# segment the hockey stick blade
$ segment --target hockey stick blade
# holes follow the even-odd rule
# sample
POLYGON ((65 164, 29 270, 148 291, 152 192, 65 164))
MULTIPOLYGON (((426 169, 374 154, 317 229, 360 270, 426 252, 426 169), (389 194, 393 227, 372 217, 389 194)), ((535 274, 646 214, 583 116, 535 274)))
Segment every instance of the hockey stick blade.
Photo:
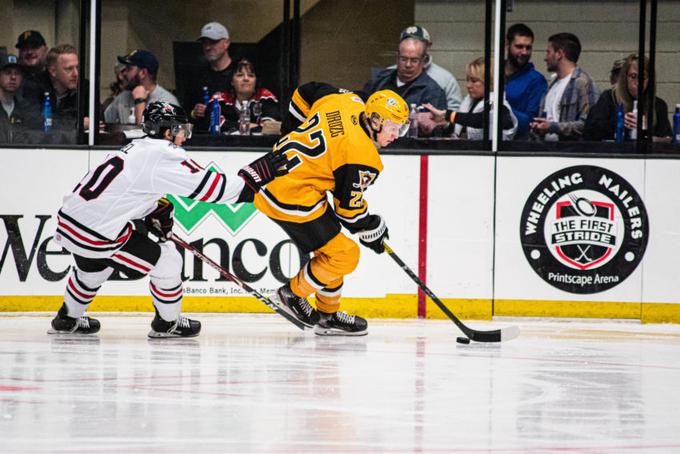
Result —
POLYGON ((447 308, 441 301, 418 277, 399 257, 386 243, 383 243, 385 250, 388 254, 423 291, 426 295, 432 299, 439 308, 469 339, 479 342, 498 342, 511 340, 519 336, 521 330, 516 326, 511 326, 495 330, 485 331, 476 330, 471 328, 466 325, 447 308))
POLYGON ((178 237, 173 233, 170 239, 176 244, 194 255, 220 273, 225 278, 231 281, 266 305, 275 312, 289 321, 303 331, 306 326, 294 316, 278 305, 269 298, 261 294, 240 279, 223 268, 200 251, 184 240, 178 237))

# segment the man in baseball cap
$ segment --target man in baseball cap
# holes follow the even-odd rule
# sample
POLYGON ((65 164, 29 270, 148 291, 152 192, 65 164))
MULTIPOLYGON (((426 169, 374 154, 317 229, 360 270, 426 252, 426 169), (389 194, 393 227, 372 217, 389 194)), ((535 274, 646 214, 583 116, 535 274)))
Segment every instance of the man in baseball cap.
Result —
POLYGON ((191 112, 191 119, 198 131, 205 131, 209 127, 206 115, 206 106, 203 101, 203 87, 207 87, 208 95, 212 96, 215 92, 222 91, 231 85, 232 74, 234 70, 233 61, 229 53, 230 41, 230 36, 226 27, 218 22, 209 22, 202 27, 198 41, 201 42, 203 54, 209 66, 199 68, 187 89, 184 104, 185 108, 191 112))
POLYGON ((145 50, 137 49, 124 56, 118 56, 117 58, 119 62, 127 66, 135 66, 141 69, 147 69, 149 73, 155 77, 157 75, 159 64, 157 58, 150 52, 145 50))
POLYGON ((8 54, 0 53, 0 71, 4 70, 5 68, 14 67, 18 67, 19 65, 17 56, 10 54, 8 54))
POLYGON ((402 31, 400 37, 400 41, 406 38, 412 38, 426 42, 430 47, 432 43, 429 32, 424 28, 417 25, 412 26, 408 27, 402 31))
POLYGON ((24 47, 37 48, 42 46, 46 46, 46 42, 44 38, 39 31, 32 30, 28 30, 23 32, 18 36, 16 45, 14 46, 18 49, 22 49, 24 47))
POLYGON ((218 22, 211 22, 204 25, 201 30, 201 34, 199 40, 207 39, 211 40, 216 41, 223 39, 229 39, 229 34, 227 28, 223 25, 218 22))
POLYGON ((460 105, 462 98, 460 87, 454 76, 448 71, 442 67, 434 63, 430 52, 432 45, 431 37, 428 31, 423 27, 419 25, 413 25, 402 30, 400 37, 400 41, 410 38, 426 43, 426 62, 425 71, 445 92, 447 103, 447 109, 456 111, 460 105))
POLYGON ((17 56, 9 54, 0 54, 0 143, 27 143, 29 130, 39 128, 39 115, 37 105, 17 96, 23 80, 22 70, 19 65, 17 56))
POLYGON ((24 75, 25 81, 37 86, 30 88, 40 92, 41 87, 45 86, 47 81, 46 68, 46 60, 48 49, 45 39, 40 32, 33 30, 26 30, 19 35, 15 46, 19 52, 18 59, 24 75))
POLYGON ((144 110, 148 104, 155 101, 166 102, 177 105, 179 104, 177 99, 172 93, 157 83, 157 75, 159 67, 159 63, 155 55, 146 50, 136 49, 124 56, 118 56, 117 60, 125 66, 121 71, 121 75, 124 80, 124 86, 125 90, 116 96, 104 112, 104 119, 106 124, 132 124, 141 125, 144 110))

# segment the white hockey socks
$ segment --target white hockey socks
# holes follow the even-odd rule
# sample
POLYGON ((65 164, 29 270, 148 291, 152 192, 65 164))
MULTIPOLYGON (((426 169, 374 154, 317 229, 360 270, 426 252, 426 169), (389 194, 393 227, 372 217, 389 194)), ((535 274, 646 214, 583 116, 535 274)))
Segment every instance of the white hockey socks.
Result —
POLYGON ((79 318, 86 312, 87 308, 94 298, 103 283, 109 278, 113 271, 113 268, 107 268, 98 272, 86 272, 79 269, 74 265, 68 280, 64 296, 64 301, 68 310, 68 316, 74 318, 79 318))
POLYGON ((173 321, 178 319, 181 311, 181 303, 183 295, 183 285, 181 279, 182 263, 182 257, 171 243, 160 243, 161 249, 161 254, 156 265, 150 272, 150 291, 154 305, 162 319, 168 321, 173 321))

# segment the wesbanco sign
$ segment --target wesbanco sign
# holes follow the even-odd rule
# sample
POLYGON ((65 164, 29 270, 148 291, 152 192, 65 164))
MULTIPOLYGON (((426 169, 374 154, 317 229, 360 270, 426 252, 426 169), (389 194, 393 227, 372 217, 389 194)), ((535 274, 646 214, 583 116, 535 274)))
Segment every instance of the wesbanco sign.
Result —
MULTIPOLYGON (((680 322, 680 282, 676 260, 680 253, 680 214, 673 209, 680 184, 680 161, 586 158, 390 154, 383 156, 385 170, 365 195, 371 211, 385 216, 390 232, 390 245, 415 270, 419 270, 430 288, 461 317, 487 319, 494 315, 600 317, 680 322)), ((72 258, 53 242, 55 215, 63 197, 90 168, 104 160, 105 150, 2 149, 5 164, 0 172, 4 186, 0 207, 0 311, 53 311, 59 307, 72 258)), ((262 293, 271 293, 296 272, 306 259, 277 225, 255 210, 252 204, 212 205, 171 196, 175 207, 175 232, 262 293)), ((387 257, 363 248, 359 268, 345 280, 343 308, 371 317, 443 317, 434 306, 418 309, 416 285, 387 257)), ((186 311, 260 312, 269 310, 192 255, 184 254, 185 299, 183 306, 186 311)), ((93 311, 152 311, 146 278, 134 280, 115 273, 91 305, 93 311)), ((230 175, 253 157, 251 152, 189 152, 194 160, 230 175)))

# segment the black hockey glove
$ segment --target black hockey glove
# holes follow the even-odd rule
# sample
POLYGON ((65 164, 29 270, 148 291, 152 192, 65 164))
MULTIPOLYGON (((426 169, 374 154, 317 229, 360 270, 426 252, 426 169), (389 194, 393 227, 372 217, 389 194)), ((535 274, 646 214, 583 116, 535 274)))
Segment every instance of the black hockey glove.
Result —
POLYGON ((368 215, 367 227, 363 230, 356 232, 361 244, 371 249, 375 252, 379 254, 383 253, 385 249, 383 243, 385 239, 389 239, 388 230, 384 221, 379 215, 368 215))
POLYGON ((278 152, 270 152, 245 166, 238 171, 238 175, 244 180, 246 185, 255 193, 259 192, 260 188, 273 180, 277 177, 287 174, 288 170, 286 167, 288 160, 284 153, 278 152))
POLYGON ((157 208, 144 218, 144 222, 149 232, 158 237, 161 242, 169 240, 172 236, 172 230, 174 222, 173 214, 174 212, 174 205, 166 198, 161 198, 158 202, 157 208))

